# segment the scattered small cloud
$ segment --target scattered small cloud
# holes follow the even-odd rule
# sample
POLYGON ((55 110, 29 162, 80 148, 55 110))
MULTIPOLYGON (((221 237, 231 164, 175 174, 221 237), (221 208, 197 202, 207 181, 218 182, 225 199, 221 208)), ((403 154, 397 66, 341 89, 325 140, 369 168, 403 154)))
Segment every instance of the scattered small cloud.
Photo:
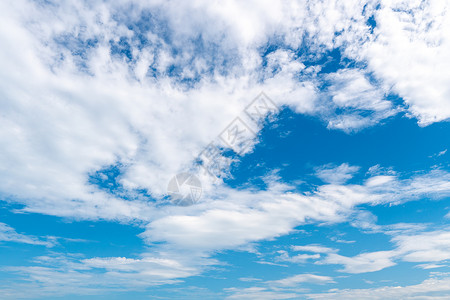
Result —
POLYGON ((446 154, 447 153, 447 149, 444 150, 429 156, 429 158, 435 158, 440 157, 446 154))
POLYGON ((346 163, 344 163, 338 166, 330 164, 319 167, 315 169, 316 173, 316 176, 326 183, 338 184, 342 184, 351 179, 356 172, 361 168, 357 166, 351 166, 346 163))

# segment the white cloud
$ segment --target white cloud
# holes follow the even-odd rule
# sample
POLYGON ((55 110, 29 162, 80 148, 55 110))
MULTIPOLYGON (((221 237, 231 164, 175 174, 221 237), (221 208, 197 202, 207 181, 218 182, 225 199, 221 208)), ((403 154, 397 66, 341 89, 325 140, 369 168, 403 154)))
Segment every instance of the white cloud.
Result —
POLYGON ((299 295, 298 293, 307 291, 308 289, 301 287, 306 284, 325 284, 334 283, 334 279, 328 276, 323 276, 312 274, 298 274, 292 276, 277 280, 263 282, 265 287, 235 288, 228 288, 224 290, 228 293, 232 294, 225 299, 297 299, 299 295))
POLYGON ((305 295, 310 299, 362 299, 366 300, 385 299, 391 300, 400 299, 421 299, 425 300, 432 299, 447 299, 450 295, 450 278, 430 278, 416 285, 402 286, 386 286, 377 288, 363 289, 346 289, 330 291, 329 293, 317 294, 311 294, 305 295))
POLYGON ((440 157, 446 154, 447 153, 447 149, 445 149, 439 152, 429 156, 431 158, 435 158, 440 157))
POLYGON ((403 299, 428 300, 447 299, 450 295, 450 278, 443 276, 438 277, 431 277, 418 284, 399 286, 386 286, 364 289, 330 289, 329 291, 321 293, 309 293, 303 290, 299 290, 279 289, 271 292, 268 288, 256 287, 240 289, 236 288, 231 288, 224 290, 232 294, 226 299, 331 299, 347 299, 370 300, 392 300, 403 299))
POLYGON ((381 80, 385 86, 401 96, 409 106, 410 112, 419 119, 420 124, 426 125, 439 121, 448 119, 450 115, 450 92, 448 83, 450 78, 447 72, 450 52, 449 7, 445 1, 436 0, 423 3, 419 1, 381 1, 381 8, 374 12, 377 25, 375 29, 375 38, 370 42, 363 45, 363 51, 353 54, 367 60, 369 69, 374 72, 375 76, 381 80))
POLYGON ((275 258, 278 261, 284 261, 294 263, 299 263, 301 264, 306 262, 309 260, 314 259, 318 259, 321 257, 320 254, 299 254, 291 256, 290 257, 287 251, 280 250, 279 252, 278 250, 279 255, 275 258))
POLYGON ((178 256, 175 252, 170 255, 162 253, 158 255, 152 254, 144 254, 137 258, 114 257, 85 259, 82 255, 66 253, 65 254, 53 253, 48 256, 43 256, 35 258, 32 265, 20 267, 3 267, 4 271, 20 275, 27 283, 0 284, 0 291, 3 292, 2 297, 12 299, 57 296, 70 294, 85 295, 98 295, 106 292, 143 291, 149 287, 177 283, 183 278, 199 274, 201 268, 218 262, 210 259, 178 256))
POLYGON ((260 281, 261 279, 250 277, 243 277, 238 279, 241 281, 246 282, 260 281))
POLYGON ((422 225, 410 224, 399 224, 388 226, 379 226, 372 223, 370 226, 358 226, 364 229, 368 228, 374 232, 383 232, 391 236, 391 241, 395 246, 392 250, 386 251, 366 252, 352 257, 348 257, 333 253, 328 254, 324 259, 316 262, 316 264, 339 264, 345 267, 339 271, 350 273, 361 273, 378 271, 397 264, 398 261, 415 262, 422 262, 428 264, 419 264, 416 266, 425 269, 437 268, 445 266, 436 264, 436 263, 450 260, 450 233, 449 228, 445 228, 432 231, 425 231, 426 227, 422 225))
POLYGON ((6 224, 0 222, 0 242, 12 242, 29 244, 34 245, 43 245, 47 247, 51 247, 55 245, 55 240, 51 238, 44 239, 34 236, 21 234, 16 232, 13 228, 6 224))
MULTIPOLYGON (((380 189, 363 185, 326 185, 319 187, 315 193, 303 195, 286 192, 291 188, 283 184, 271 183, 271 189, 267 191, 254 191, 219 189, 213 201, 200 203, 189 207, 168 207, 153 218, 141 236, 148 244, 152 245, 153 253, 144 253, 140 258, 95 258, 78 260, 72 269, 82 268, 97 269, 107 277, 108 286, 115 285, 123 280, 129 280, 130 275, 136 282, 130 289, 177 280, 200 273, 218 262, 208 258, 218 251, 240 248, 253 243, 293 232, 294 228, 306 222, 341 222, 352 218, 356 205, 364 203, 386 203, 391 200, 395 203, 414 199, 425 193, 430 196, 430 189, 423 189, 423 185, 418 183, 424 180, 431 186, 438 186, 443 178, 425 174, 406 180, 395 179, 391 184, 396 188, 386 186, 380 189), (415 191, 412 187, 419 187, 415 191)), ((419 251, 424 251, 428 249, 411 249, 403 254, 397 249, 372 253, 364 253, 354 257, 347 257, 336 254, 333 250, 315 245, 307 245, 292 249, 302 251, 313 251, 313 254, 292 256, 296 263, 309 259, 319 259, 322 253, 326 255, 321 263, 340 264, 344 265, 343 271, 353 273, 375 271, 392 265, 404 255, 410 260, 419 251)), ((71 269, 51 267, 49 277, 67 273, 71 269)), ((408 235, 412 232, 411 226, 395 226, 390 229, 399 231, 403 228, 408 235)), ((35 270, 35 268, 19 267, 23 275, 35 270)), ((428 243, 440 251, 446 251, 446 243, 436 248, 437 243, 428 243)), ((398 248, 405 248, 409 243, 398 241, 398 248)), ((81 280, 76 286, 83 286, 87 283, 81 280)), ((437 189, 438 195, 444 191, 437 189)), ((445 177, 445 173, 438 174, 445 177)), ((98 285, 105 286, 105 282, 98 285)))
POLYGON ((338 166, 326 165, 316 169, 316 176, 323 180, 324 182, 329 183, 342 184, 351 179, 355 173, 359 170, 359 166, 351 166, 346 163, 344 163, 338 166))
POLYGON ((340 264, 345 267, 340 271, 353 274, 371 272, 378 271, 396 264, 392 259, 394 253, 389 251, 379 251, 377 252, 373 252, 363 253, 353 257, 347 257, 332 253, 327 256, 323 261, 316 263, 323 264, 340 264))
POLYGON ((369 186, 378 186, 386 184, 394 180, 396 178, 393 176, 379 175, 381 176, 374 176, 370 178, 366 181, 366 185, 369 186))
POLYGON ((344 69, 331 74, 327 74, 324 80, 331 85, 327 88, 326 95, 331 98, 331 102, 335 108, 345 111, 333 116, 328 120, 328 127, 340 129, 347 131, 355 130, 377 124, 381 120, 385 119, 395 114, 399 111, 394 108, 391 102, 385 99, 384 93, 381 88, 373 85, 360 70, 350 69, 344 69), (370 110, 371 113, 369 117, 365 117, 370 110))
MULTIPOLYGON (((88 184, 88 174, 108 166, 122 164, 120 180, 131 196, 133 189, 144 189, 157 199, 163 194, 168 180, 179 171, 190 164, 197 153, 225 127, 259 91, 264 90, 281 104, 288 104, 298 112, 322 115, 335 125, 330 126, 346 130, 367 126, 396 112, 383 97, 385 90, 370 82, 365 70, 345 69, 324 76, 332 83, 325 96, 320 96, 316 71, 306 69, 302 61, 306 57, 295 57, 294 51, 280 49, 268 55, 268 68, 277 72, 265 75, 260 50, 274 36, 281 36, 281 41, 296 47, 301 47, 299 37, 308 32, 307 46, 321 56, 325 49, 341 46, 349 50, 362 41, 368 42, 363 60, 368 57, 372 69, 376 46, 382 38, 385 16, 389 10, 385 4, 377 14, 378 37, 374 42, 368 38, 367 15, 360 15, 365 3, 359 1, 299 3, 267 2, 261 3, 230 1, 225 5, 200 0, 193 5, 178 1, 167 3, 154 1, 144 4, 133 1, 92 3, 72 1, 52 5, 21 0, 1 4, 3 26, 0 35, 3 46, 0 53, 2 86, 2 111, 0 141, 8 146, 0 151, 1 175, 0 192, 26 205, 28 211, 81 218, 99 218, 123 220, 144 219, 154 211, 146 201, 123 201, 88 184), (349 114, 327 115, 330 103, 337 107, 350 109, 349 114), (147 29, 132 27, 143 20, 164 26, 147 29), (375 112, 369 119, 360 118, 358 110, 375 112), (199 35, 204 49, 197 49, 199 35), (133 57, 128 58, 114 47, 133 57), (154 69, 155 74, 146 74, 154 69), (303 74, 299 83, 299 72, 303 74)), ((432 110, 443 114, 441 102, 428 101, 426 106, 434 105, 432 110)), ((373 4, 368 4, 366 11, 373 12, 373 4)), ((378 54, 382 59, 390 55, 378 54)), ((419 111, 412 106, 414 114, 419 111)))
POLYGON ((381 165, 378 164, 373 166, 368 169, 367 174, 372 175, 370 176, 381 175, 395 175, 396 173, 393 169, 392 167, 386 168, 381 166, 381 165))
POLYGON ((318 245, 312 244, 311 245, 297 246, 293 246, 291 247, 293 251, 300 251, 318 253, 330 253, 338 251, 335 249, 330 248, 318 245))
POLYGON ((445 155, 447 151, 447 149, 446 149, 442 151, 441 151, 436 155, 439 157, 445 155))
POLYGON ((266 282, 270 285, 278 286, 283 287, 293 287, 297 286, 302 283, 313 283, 317 284, 332 283, 334 282, 332 278, 328 276, 323 276, 311 274, 300 274, 274 281, 272 281, 266 282))
POLYGON ((400 251, 403 255, 402 259, 411 262, 436 262, 450 259, 450 232, 448 228, 435 231, 423 232, 414 234, 400 235, 393 237, 392 240, 397 246, 397 251, 400 251))
POLYGON ((428 264, 420 264, 415 267, 421 268, 427 270, 427 269, 431 269, 447 267, 446 265, 431 264, 432 263, 428 264))
MULTIPOLYGON (((285 184, 272 183, 271 187, 268 191, 234 190, 226 188, 219 188, 205 197, 214 199, 185 209, 175 208, 168 208, 165 213, 157 216, 149 224, 141 235, 147 243, 162 242, 179 248, 203 251, 212 251, 235 248, 249 243, 276 237, 290 233, 296 227, 309 222, 340 222, 352 219, 359 204, 377 204, 388 203, 394 205, 408 201, 419 199, 424 195, 439 199, 449 194, 450 188, 447 178, 449 174, 443 171, 433 171, 429 173, 418 175, 409 179, 403 179, 395 178, 383 185, 358 184, 346 185, 329 184, 318 187, 313 193, 305 194, 300 194, 289 192, 293 188, 285 184)), ((360 213, 359 224, 364 224, 367 229, 374 230, 372 219, 360 213)), ((402 228, 392 228, 389 230, 399 230, 402 228)))
POLYGON ((292 255, 287 251, 281 250, 277 251, 278 255, 275 258, 276 261, 283 261, 292 263, 303 264, 311 260, 317 260, 321 258, 321 254, 327 254, 336 252, 339 250, 317 245, 307 245, 303 246, 291 246, 291 250, 297 252, 301 251, 302 252, 312 252, 308 254, 305 253, 292 255))
POLYGON ((235 288, 229 288, 224 291, 232 294, 225 299, 266 299, 270 300, 275 299, 294 299, 299 295, 295 293, 277 292, 271 291, 266 288, 260 287, 252 287, 248 288, 241 289, 235 288))
MULTIPOLYGON (((120 181, 128 191, 128 196, 134 197, 133 189, 144 189, 157 199, 164 194, 167 182, 175 174, 190 164, 197 154, 266 86, 270 91, 276 84, 276 95, 288 96, 292 94, 307 107, 310 87, 295 86, 291 80, 280 85, 276 78, 267 86, 257 84, 252 76, 230 68, 230 76, 217 74, 202 77, 195 89, 187 90, 166 74, 171 64, 167 59, 173 59, 175 64, 187 69, 191 68, 190 57, 202 59, 191 52, 192 40, 183 48, 181 57, 169 57, 170 48, 183 45, 168 45, 160 35, 165 32, 157 32, 149 38, 159 47, 148 43, 140 54, 134 33, 111 16, 123 8, 120 4, 91 4, 72 2, 53 6, 19 1, 12 4, 2 3, 2 20, 6 25, 0 33, 2 44, 15 46, 2 48, 0 55, 2 66, 2 112, 0 137, 2 144, 9 145, 1 149, 0 190, 3 195, 13 196, 13 200, 25 204, 28 211, 80 218, 99 218, 125 220, 145 219, 154 212, 148 201, 123 201, 88 184, 88 175, 105 167, 122 164, 120 181), (110 52, 109 42, 117 41, 122 37, 127 38, 133 53, 137 51, 137 75, 132 66, 110 52), (142 65, 151 61, 160 74, 157 79, 150 77, 142 78, 142 65), (97 44, 89 48, 85 45, 90 41, 97 44), (78 50, 87 52, 78 56, 78 50), (152 51, 157 52, 151 60, 152 51), (87 70, 80 68, 81 63, 87 70), (140 80, 134 80, 135 74, 140 80)), ((179 6, 162 5, 166 8, 168 22, 175 22, 172 33, 181 38, 173 41, 187 41, 202 28, 213 31, 205 36, 207 43, 218 43, 214 30, 223 31, 230 24, 222 24, 217 28, 185 22, 181 28, 171 14, 178 14, 179 6)), ((212 8, 203 4, 193 11, 203 15, 204 9, 211 13, 203 16, 214 18, 225 11, 212 8)), ((134 23, 148 10, 138 5, 128 13, 134 23)), ((231 11, 243 8, 233 1, 231 11)), ((236 48, 240 44, 234 41, 228 46, 236 48)), ((190 14, 181 16, 193 20, 190 14)), ((245 40, 255 35, 249 34, 245 40)))

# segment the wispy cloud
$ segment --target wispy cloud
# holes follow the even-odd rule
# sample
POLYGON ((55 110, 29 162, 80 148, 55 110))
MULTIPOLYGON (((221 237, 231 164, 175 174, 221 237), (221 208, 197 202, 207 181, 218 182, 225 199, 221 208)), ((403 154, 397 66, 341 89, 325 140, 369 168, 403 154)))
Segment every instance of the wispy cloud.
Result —
POLYGON ((360 169, 358 166, 351 166, 346 163, 344 163, 338 166, 327 165, 316 168, 316 176, 323 180, 324 182, 329 183, 342 184, 351 179, 356 172, 360 169))
POLYGON ((21 234, 16 232, 13 228, 8 225, 4 223, 0 223, 0 242, 12 242, 28 244, 33 245, 42 245, 48 247, 53 247, 56 242, 53 238, 43 238, 30 235, 21 234))

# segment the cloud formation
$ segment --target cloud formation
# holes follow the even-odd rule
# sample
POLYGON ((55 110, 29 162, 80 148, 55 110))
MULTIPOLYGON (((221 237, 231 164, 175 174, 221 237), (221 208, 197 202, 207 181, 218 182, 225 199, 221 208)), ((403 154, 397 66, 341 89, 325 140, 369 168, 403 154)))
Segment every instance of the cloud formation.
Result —
MULTIPOLYGON (((273 179, 266 190, 234 189, 197 172, 204 185, 204 201, 187 208, 168 206, 163 202, 168 180, 181 171, 192 170, 197 155, 263 90, 278 106, 321 119, 329 129, 352 133, 377 124, 399 113, 405 113, 423 126, 450 119, 449 61, 450 39, 449 6, 441 1, 243 1, 133 1, 36 1, 19 0, 0 2, 0 144, 5 146, 0 148, 0 200, 22 205, 20 211, 51 215, 79 220, 108 220, 142 226, 141 237, 152 250, 135 257, 101 257, 81 258, 68 255, 40 257, 35 265, 8 269, 28 278, 33 290, 43 285, 46 294, 56 293, 62 283, 71 277, 71 284, 64 292, 80 291, 90 293, 126 282, 137 288, 174 282, 200 273, 217 263, 211 256, 222 251, 249 247, 255 243, 293 233, 296 227, 308 224, 332 224, 349 221, 361 230, 383 230, 359 210, 359 206, 383 204, 395 205, 423 198, 442 199, 450 195, 450 174, 438 168, 404 177, 388 168, 373 167, 362 182, 348 183, 361 168, 347 163, 317 167, 316 174, 324 183, 305 192, 279 178, 273 179), (184 258, 180 253, 187 250, 190 254, 184 258), (353 220, 358 211, 361 219, 353 220), (91 288, 92 279, 98 288, 91 288)), ((338 254, 338 250, 316 245, 296 246, 290 250, 308 253, 278 252, 280 261, 295 263, 312 261, 343 266, 342 272, 353 273, 377 271, 403 261, 426 263, 450 260, 447 229, 419 233, 396 228, 401 235, 391 238, 395 249, 363 253, 350 257, 338 254)), ((0 240, 52 247, 49 239, 21 234, 0 222, 0 240)), ((302 274, 270 282, 274 286, 288 286, 302 283, 333 282, 331 277, 312 274, 302 274)), ((295 292, 279 296, 275 290, 256 287, 234 293, 231 297, 284 298, 295 297, 295 292)), ((360 296, 368 291, 352 291, 360 296)), ((433 278, 418 287, 428 286, 433 278)), ((445 156, 445 149, 435 157, 445 156)), ((262 127, 255 125, 257 134, 262 127)), ((14 293, 6 288, 4 294, 14 293)))

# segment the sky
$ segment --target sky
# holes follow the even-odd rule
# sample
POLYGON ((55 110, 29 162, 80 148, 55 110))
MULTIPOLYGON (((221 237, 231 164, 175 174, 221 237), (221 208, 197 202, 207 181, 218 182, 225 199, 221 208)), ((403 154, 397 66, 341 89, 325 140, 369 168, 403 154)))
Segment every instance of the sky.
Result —
POLYGON ((96 1, 2 0, 0 6, 0 299, 450 299, 450 3, 438 0, 311 1, 245 0, 168 0, 102 0, 96 1))

